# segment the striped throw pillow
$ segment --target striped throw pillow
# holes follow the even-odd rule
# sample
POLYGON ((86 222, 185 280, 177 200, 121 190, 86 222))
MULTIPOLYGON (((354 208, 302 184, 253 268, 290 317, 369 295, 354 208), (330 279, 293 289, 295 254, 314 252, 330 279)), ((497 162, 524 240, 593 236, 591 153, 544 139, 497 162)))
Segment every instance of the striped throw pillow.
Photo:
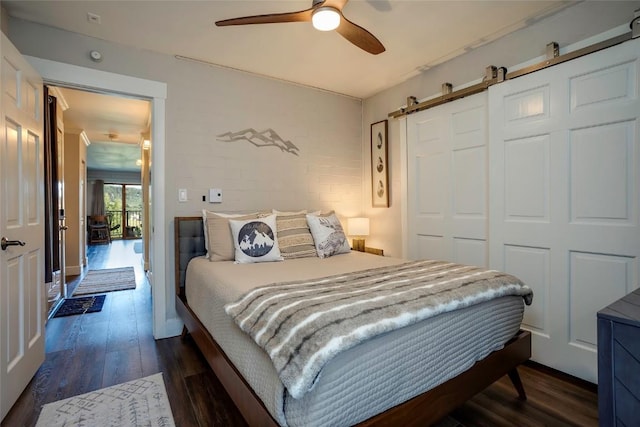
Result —
POLYGON ((294 214, 277 214, 276 221, 277 235, 281 256, 286 259, 290 259, 308 257, 316 257, 317 254, 312 236, 308 226, 305 213, 296 213, 294 214))

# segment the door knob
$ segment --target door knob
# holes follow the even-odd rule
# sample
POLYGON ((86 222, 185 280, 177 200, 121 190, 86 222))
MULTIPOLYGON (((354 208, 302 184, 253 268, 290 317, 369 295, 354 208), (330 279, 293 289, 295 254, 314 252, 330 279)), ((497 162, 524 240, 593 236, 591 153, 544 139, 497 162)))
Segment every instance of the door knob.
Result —
POLYGON ((60 229, 61 230, 63 230, 64 231, 68 229, 68 226, 64 225, 65 226, 61 226, 60 229))
POLYGON ((18 240, 8 240, 4 237, 3 236, 0 242, 0 246, 2 250, 6 250, 8 246, 25 246, 26 243, 22 241, 18 240))

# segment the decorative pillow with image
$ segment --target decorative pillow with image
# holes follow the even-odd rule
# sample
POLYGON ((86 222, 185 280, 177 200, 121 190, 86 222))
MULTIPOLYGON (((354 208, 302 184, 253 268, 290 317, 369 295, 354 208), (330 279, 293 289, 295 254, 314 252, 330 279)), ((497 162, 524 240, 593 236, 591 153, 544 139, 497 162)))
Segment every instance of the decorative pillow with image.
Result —
POLYGON ((320 216, 308 214, 306 216, 309 227, 314 240, 317 253, 320 258, 326 258, 338 254, 350 252, 350 246, 340 222, 333 212, 329 215, 325 216, 320 216))
POLYGON ((235 251, 235 263, 250 263, 276 261, 283 261, 279 247, 276 228, 276 215, 273 214, 266 217, 246 220, 229 220, 235 251))
POLYGON ((245 217, 248 215, 257 215, 257 213, 245 214, 228 213, 208 211, 207 209, 202 209, 203 222, 204 232, 204 238, 206 254, 207 259, 211 257, 209 250, 209 234, 207 224, 207 215, 210 214, 216 215, 223 218, 238 218, 245 217))
MULTIPOLYGON (((207 252, 210 261, 229 261, 234 260, 234 245, 230 228, 229 223, 230 218, 228 214, 221 214, 208 211, 205 213, 206 219, 206 225, 205 234, 207 237, 207 252)), ((235 216, 233 218, 237 220, 246 220, 258 218, 259 213, 235 216)))

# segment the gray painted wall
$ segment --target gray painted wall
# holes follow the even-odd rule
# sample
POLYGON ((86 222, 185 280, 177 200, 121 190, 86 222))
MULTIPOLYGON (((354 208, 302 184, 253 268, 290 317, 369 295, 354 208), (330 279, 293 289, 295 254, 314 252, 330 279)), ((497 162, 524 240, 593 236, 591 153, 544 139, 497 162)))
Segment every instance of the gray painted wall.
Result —
POLYGON ((222 68, 179 60, 169 56, 116 44, 17 19, 10 19, 9 38, 23 54, 167 83, 168 91, 166 106, 166 148, 167 168, 164 172, 167 185, 167 217, 197 213, 203 206, 201 197, 209 187, 223 188, 225 197, 223 203, 214 207, 219 210, 238 210, 272 208, 334 208, 342 215, 357 215, 360 210, 361 178, 361 101, 355 99, 222 68), (289 140, 299 148, 299 156, 283 152, 275 147, 258 148, 248 143, 218 141, 215 135, 252 128, 258 131, 273 129, 285 140, 289 140), (190 200, 187 204, 177 202, 177 188, 189 189, 190 200), (104 60, 98 64, 91 62, 87 54, 92 48, 102 52, 104 60))

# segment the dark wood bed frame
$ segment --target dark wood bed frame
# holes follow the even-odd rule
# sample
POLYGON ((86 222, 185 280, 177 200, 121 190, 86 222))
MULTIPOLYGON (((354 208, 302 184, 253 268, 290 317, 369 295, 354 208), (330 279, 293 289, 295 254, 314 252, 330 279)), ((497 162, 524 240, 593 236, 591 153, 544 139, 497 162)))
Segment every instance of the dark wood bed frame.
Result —
MULTIPOLYGON (((528 360, 531 355, 531 332, 521 330, 501 350, 495 351, 466 371, 438 386, 404 403, 375 416, 359 424, 359 426, 401 425, 406 426, 423 426, 435 423, 454 409, 503 376, 508 374, 521 400, 526 400, 526 395, 516 367, 528 360)), ((176 310, 184 322, 183 336, 190 334, 215 374, 222 384, 247 422, 251 426, 277 426, 278 424, 271 416, 267 409, 191 309, 186 300, 184 281, 187 264, 191 258, 205 254, 204 235, 202 224, 202 217, 175 217, 175 256, 176 310)))

